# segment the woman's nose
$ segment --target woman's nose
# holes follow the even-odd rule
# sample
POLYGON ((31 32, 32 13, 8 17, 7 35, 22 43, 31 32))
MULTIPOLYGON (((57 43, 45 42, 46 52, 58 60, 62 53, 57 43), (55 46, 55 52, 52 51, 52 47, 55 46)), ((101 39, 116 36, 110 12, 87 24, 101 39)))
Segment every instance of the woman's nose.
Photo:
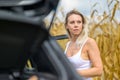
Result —
POLYGON ((76 21, 75 23, 75 27, 78 27, 78 23, 76 21))

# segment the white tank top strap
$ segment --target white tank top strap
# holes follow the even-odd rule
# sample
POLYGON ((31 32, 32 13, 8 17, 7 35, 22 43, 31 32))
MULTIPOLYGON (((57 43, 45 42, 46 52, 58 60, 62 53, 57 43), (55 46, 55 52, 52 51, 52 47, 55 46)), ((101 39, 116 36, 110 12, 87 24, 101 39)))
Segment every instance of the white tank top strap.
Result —
POLYGON ((67 42, 66 47, 64 53, 65 55, 67 52, 67 50, 69 46, 70 42, 71 41, 67 42))
POLYGON ((88 39, 87 37, 85 40, 81 45, 81 47, 78 53, 79 55, 80 56, 82 52, 82 48, 83 48, 88 39))

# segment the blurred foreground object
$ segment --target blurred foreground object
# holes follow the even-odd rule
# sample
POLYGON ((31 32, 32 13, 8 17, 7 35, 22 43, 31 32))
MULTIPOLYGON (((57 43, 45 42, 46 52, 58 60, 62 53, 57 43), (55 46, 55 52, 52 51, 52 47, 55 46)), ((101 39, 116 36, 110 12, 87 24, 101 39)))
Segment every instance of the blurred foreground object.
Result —
POLYGON ((9 0, 11 1, 7 0, 0 0, 0 10, 6 11, 9 13, 7 14, 17 13, 17 14, 26 16, 30 17, 35 20, 39 20, 39 21, 43 19, 45 17, 51 12, 49 11, 56 10, 57 6, 59 2, 59 0, 54 0, 54 2, 51 0, 9 0))
POLYGON ((43 19, 46 15, 48 15, 51 10, 55 10, 59 1, 58 0, 54 0, 54 4, 51 0, 13 0, 9 1, 7 0, 3 0, 5 1, 0 1, 0 60, 0 80, 26 80, 31 79, 33 75, 37 75, 41 80, 81 80, 80 76, 77 73, 71 65, 64 54, 63 50, 61 48, 57 43, 55 39, 49 34, 49 30, 46 29, 44 24, 43 19))

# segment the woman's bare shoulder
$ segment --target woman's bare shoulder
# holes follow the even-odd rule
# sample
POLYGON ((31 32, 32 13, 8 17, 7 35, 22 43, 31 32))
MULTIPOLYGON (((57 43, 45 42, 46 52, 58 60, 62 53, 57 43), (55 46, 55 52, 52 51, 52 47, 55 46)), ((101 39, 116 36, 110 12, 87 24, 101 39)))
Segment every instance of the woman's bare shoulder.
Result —
POLYGON ((87 46, 92 46, 96 45, 96 43, 95 39, 88 37, 87 43, 86 41, 87 46))
POLYGON ((88 38, 87 42, 87 46, 86 46, 89 53, 90 54, 97 53, 95 54, 99 53, 99 49, 97 44, 95 40, 96 39, 90 38, 88 38))
POLYGON ((92 44, 92 43, 96 43, 95 39, 88 37, 87 43, 92 44))

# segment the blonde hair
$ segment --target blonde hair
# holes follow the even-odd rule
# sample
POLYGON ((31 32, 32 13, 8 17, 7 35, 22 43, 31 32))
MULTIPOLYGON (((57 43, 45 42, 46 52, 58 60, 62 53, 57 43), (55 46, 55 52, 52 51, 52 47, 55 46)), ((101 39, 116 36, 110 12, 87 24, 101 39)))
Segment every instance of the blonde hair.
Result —
MULTIPOLYGON (((85 24, 85 19, 83 15, 79 12, 76 10, 71 10, 71 11, 67 13, 65 20, 65 26, 67 25, 68 21, 68 17, 72 15, 72 14, 76 14, 81 16, 83 25, 84 25, 81 33, 77 39, 76 42, 77 45, 79 45, 84 42, 84 41, 88 36, 88 29, 86 25, 85 24)), ((71 39, 71 37, 70 33, 68 29, 66 29, 66 27, 65 28, 70 39, 71 39)))

